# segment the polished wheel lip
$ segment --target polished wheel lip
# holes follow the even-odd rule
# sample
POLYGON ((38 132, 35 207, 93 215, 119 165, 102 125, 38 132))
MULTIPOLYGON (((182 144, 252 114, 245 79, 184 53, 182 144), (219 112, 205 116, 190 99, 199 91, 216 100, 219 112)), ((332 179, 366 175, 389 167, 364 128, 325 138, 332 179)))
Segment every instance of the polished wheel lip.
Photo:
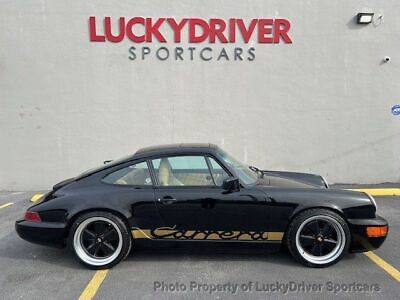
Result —
POLYGON ((317 215, 308 218, 302 222, 298 229, 296 233, 296 246, 299 253, 305 260, 311 263, 319 265, 327 264, 337 259, 342 253, 345 247, 346 243, 346 236, 343 228, 341 224, 334 218, 330 216, 324 215, 317 215), (300 240, 300 236, 303 229, 308 223, 318 220, 328 222, 332 226, 336 233, 337 237, 337 243, 333 250, 327 254, 322 256, 316 256, 309 253, 302 247, 300 240))
POLYGON ((75 251, 79 258, 86 263, 90 265, 96 266, 100 266, 108 264, 114 261, 118 257, 121 252, 122 248, 122 234, 119 228, 115 222, 107 218, 98 216, 100 217, 90 217, 79 224, 74 234, 73 240, 73 244, 75 251), (113 226, 116 231, 118 235, 118 239, 119 239, 117 247, 114 253, 109 256, 102 258, 97 258, 91 255, 87 252, 85 248, 82 244, 82 235, 85 229, 89 224, 93 222, 97 222, 98 221, 102 221, 107 223, 113 226))

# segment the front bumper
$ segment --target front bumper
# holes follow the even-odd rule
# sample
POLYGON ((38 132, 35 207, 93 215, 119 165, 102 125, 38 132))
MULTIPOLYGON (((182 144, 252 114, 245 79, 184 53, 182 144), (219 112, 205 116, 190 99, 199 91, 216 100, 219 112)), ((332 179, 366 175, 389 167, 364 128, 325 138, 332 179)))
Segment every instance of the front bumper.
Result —
POLYGON ((65 224, 61 223, 49 222, 34 222, 22 220, 18 220, 15 224, 15 228, 18 234, 21 238, 30 242, 58 248, 62 248, 66 246, 66 231, 65 224))
POLYGON ((374 217, 376 218, 368 219, 348 219, 348 221, 352 237, 350 248, 350 252, 355 252, 353 253, 361 252, 365 252, 374 250, 378 248, 382 245, 386 238, 387 234, 385 236, 373 237, 368 236, 366 228, 369 226, 388 226, 388 222, 383 218, 379 216, 374 217))

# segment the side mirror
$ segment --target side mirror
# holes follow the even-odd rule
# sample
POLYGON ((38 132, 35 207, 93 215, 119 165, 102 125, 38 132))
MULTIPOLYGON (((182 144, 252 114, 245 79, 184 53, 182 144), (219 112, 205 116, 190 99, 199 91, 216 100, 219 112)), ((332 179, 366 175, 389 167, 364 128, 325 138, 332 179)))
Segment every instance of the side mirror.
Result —
POLYGON ((240 186, 239 179, 234 177, 229 177, 224 180, 222 184, 222 188, 226 191, 232 192, 234 191, 238 191, 240 190, 240 186))

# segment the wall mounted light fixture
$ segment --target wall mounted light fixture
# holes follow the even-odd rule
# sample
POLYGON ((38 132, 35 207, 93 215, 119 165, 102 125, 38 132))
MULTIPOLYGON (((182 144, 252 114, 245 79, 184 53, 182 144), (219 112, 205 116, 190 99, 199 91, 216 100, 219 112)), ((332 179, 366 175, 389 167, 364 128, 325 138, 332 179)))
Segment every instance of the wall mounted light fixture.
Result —
POLYGON ((357 24, 368 24, 372 23, 373 19, 374 13, 358 13, 357 16, 357 24))

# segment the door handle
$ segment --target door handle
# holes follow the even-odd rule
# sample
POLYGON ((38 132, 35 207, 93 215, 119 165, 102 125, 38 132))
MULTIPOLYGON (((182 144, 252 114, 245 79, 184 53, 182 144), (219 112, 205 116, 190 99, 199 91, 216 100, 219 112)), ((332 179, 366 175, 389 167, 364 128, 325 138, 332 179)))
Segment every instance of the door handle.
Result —
POLYGON ((159 202, 166 205, 172 204, 174 202, 178 200, 170 196, 165 196, 162 198, 158 198, 158 202, 159 202))

